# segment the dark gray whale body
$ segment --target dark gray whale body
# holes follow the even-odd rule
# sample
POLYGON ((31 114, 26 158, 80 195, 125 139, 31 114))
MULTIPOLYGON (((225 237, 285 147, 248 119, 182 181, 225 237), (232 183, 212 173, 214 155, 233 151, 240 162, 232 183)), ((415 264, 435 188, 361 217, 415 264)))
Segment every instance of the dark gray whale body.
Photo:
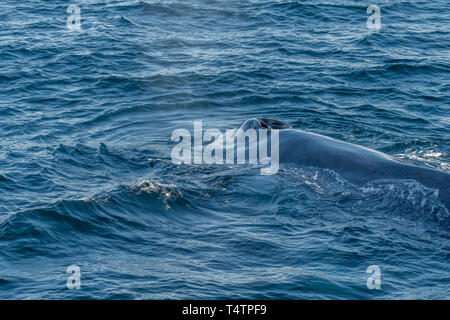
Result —
POLYGON ((245 127, 279 129, 279 163, 291 163, 333 170, 347 180, 358 185, 363 185, 370 181, 381 179, 409 179, 414 180, 430 188, 439 189, 439 198, 450 213, 450 174, 445 172, 399 162, 390 156, 375 150, 338 140, 318 134, 295 129, 279 121, 270 119, 254 119, 244 122, 245 127))

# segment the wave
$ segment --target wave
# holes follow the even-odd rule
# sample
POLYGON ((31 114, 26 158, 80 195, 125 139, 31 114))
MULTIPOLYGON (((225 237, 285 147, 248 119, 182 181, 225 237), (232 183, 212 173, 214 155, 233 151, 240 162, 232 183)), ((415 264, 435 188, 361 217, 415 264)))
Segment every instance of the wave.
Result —
POLYGON ((289 212, 304 205, 303 201, 312 198, 315 202, 330 203, 354 212, 359 210, 367 215, 387 215, 389 219, 402 217, 413 223, 436 223, 446 228, 450 228, 450 214, 439 201, 437 191, 426 187, 414 181, 402 180, 388 180, 372 181, 361 187, 349 183, 333 171, 310 168, 302 168, 289 166, 281 169, 279 177, 258 177, 256 168, 241 167, 236 177, 236 168, 229 169, 230 175, 224 175, 223 168, 212 166, 208 169, 197 166, 181 166, 177 183, 164 183, 149 179, 143 179, 136 184, 129 186, 121 186, 97 195, 71 199, 60 200, 44 207, 15 213, 2 218, 0 225, 0 238, 4 241, 18 241, 28 248, 25 252, 28 257, 33 253, 29 250, 35 250, 36 255, 40 252, 38 248, 31 249, 30 244, 38 241, 41 245, 57 243, 59 247, 84 237, 96 242, 100 239, 122 239, 126 241, 134 241, 133 232, 152 229, 157 221, 168 221, 172 224, 187 224, 198 219, 205 219, 213 212, 220 214, 219 203, 231 198, 241 211, 246 209, 275 211, 284 208, 289 212), (186 174, 198 181, 207 171, 209 177, 200 185, 192 185, 185 181, 186 174), (247 185, 248 183, 261 186, 256 188, 247 185))

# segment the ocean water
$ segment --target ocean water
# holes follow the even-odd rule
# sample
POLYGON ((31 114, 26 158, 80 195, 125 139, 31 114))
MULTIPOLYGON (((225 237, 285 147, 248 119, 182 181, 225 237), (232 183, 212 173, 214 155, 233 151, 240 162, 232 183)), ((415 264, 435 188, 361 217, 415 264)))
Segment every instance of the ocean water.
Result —
POLYGON ((330 170, 290 165, 281 167, 277 175, 263 176, 253 165, 177 165, 171 162, 172 132, 176 129, 192 130, 194 120, 203 120, 203 127, 223 130, 239 126, 246 119, 260 117, 278 119, 292 126, 379 150, 405 162, 450 172, 450 3, 446 1, 381 1, 371 2, 343 0, 291 1, 256 0, 126 1, 75 0, 71 1, 1 0, 0 13, 0 299, 204 299, 208 298, 293 299, 446 299, 450 298, 450 227, 443 222, 449 214, 432 190, 412 181, 373 181, 364 186, 354 185, 330 170), (366 25, 370 3, 381 8, 381 30, 369 30, 366 25), (80 6, 81 30, 67 29, 68 5, 80 6), (80 267, 80 289, 67 288, 68 266, 80 267), (372 265, 380 267, 380 289, 369 289, 367 268, 372 265))

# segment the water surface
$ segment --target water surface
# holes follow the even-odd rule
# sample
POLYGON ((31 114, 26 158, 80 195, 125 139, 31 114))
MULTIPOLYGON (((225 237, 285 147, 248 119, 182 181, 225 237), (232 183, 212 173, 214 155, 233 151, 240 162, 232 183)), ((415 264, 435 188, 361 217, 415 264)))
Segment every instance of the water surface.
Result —
POLYGON ((407 162, 450 172, 450 3, 446 1, 380 1, 382 29, 377 32, 366 28, 368 2, 344 0, 334 1, 204 1, 118 1, 80 0, 82 31, 66 29, 68 1, 3 0, 0 6, 0 266, 0 299, 178 299, 231 298, 284 299, 449 299, 450 227, 442 223, 449 214, 436 198, 436 192, 412 181, 376 181, 357 187, 331 171, 284 165, 276 176, 261 176, 258 169, 250 166, 174 165, 170 158, 172 131, 179 128, 192 130, 193 120, 202 120, 205 128, 230 129, 253 117, 276 118, 298 128, 373 148, 407 162), (81 268, 81 290, 66 289, 67 266, 75 264, 81 268), (373 264, 381 267, 381 290, 368 290, 366 268, 373 264))

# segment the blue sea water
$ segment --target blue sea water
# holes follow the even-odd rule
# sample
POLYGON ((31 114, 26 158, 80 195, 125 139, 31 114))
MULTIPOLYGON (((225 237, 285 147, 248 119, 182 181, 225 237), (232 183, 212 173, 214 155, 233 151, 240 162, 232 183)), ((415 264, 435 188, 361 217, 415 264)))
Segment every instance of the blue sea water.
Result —
POLYGON ((331 171, 299 166, 283 166, 276 175, 262 176, 254 166, 178 165, 171 162, 172 131, 181 128, 192 130, 194 120, 202 120, 205 128, 231 129, 251 117, 275 118, 298 128, 379 150, 405 162, 450 172, 450 1, 384 1, 318 0, 314 1, 236 0, 147 1, 53 0, 1 1, 0 12, 0 299, 201 299, 209 298, 316 299, 450 299, 450 228, 442 222, 449 214, 436 197, 436 192, 413 181, 374 181, 364 186, 354 185, 331 171), (68 4, 77 4, 81 11, 81 30, 69 30, 66 26, 68 4), (367 7, 373 3, 381 8, 381 30, 367 29, 367 7), (368 266, 377 264, 381 271, 381 289, 370 290, 367 286, 368 266), (69 290, 66 285, 69 265, 81 268, 81 288, 69 290))

